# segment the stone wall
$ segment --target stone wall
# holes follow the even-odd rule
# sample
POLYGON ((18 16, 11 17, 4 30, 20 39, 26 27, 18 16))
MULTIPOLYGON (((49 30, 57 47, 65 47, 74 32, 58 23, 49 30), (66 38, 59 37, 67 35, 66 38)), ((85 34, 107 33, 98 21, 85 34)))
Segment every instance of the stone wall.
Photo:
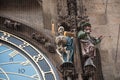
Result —
POLYGON ((44 27, 43 24, 43 20, 42 9, 41 5, 36 1, 38 0, 0 0, 0 16, 3 16, 11 19, 22 23, 32 27, 36 29, 37 30, 39 30, 44 27))
MULTIPOLYGON (((92 31, 93 35, 98 36, 103 35, 104 37, 100 45, 101 58, 102 62, 102 67, 104 78, 106 80, 120 80, 120 64, 119 66, 120 62, 120 44, 119 44, 117 42, 118 38, 118 34, 120 34, 119 32, 120 16, 120 0, 108 0, 107 6, 106 4, 107 0, 85 0, 85 2, 84 3, 87 9, 87 13, 89 17, 90 21, 92 25, 93 33, 92 31), (117 50, 117 44, 118 44, 118 53, 116 50, 117 50), (117 62, 114 61, 117 60, 117 62), (116 56, 117 53, 117 58, 116 56)), ((118 42, 120 43, 120 40, 118 42)))
POLYGON ((57 1, 55 0, 43 0, 43 5, 42 3, 43 9, 43 15, 44 23, 44 27, 48 29, 51 29, 52 26, 52 22, 55 26, 56 27, 57 26, 56 22, 57 24, 57 1))

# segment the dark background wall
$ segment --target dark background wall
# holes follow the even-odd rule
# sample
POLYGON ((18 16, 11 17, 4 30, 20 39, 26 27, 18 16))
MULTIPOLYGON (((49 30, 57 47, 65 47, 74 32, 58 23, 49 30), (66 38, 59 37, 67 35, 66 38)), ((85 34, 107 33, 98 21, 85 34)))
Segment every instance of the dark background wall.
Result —
POLYGON ((0 0, 0 16, 8 17, 9 18, 22 23, 35 28, 36 30, 40 30, 40 28, 43 28, 43 18, 42 9, 41 5, 36 1, 38 0, 0 0))
POLYGON ((43 0, 43 5, 42 3, 43 9, 44 25, 46 27, 44 28, 51 29, 52 23, 56 26, 55 27, 57 26, 56 22, 57 24, 57 0, 43 0))

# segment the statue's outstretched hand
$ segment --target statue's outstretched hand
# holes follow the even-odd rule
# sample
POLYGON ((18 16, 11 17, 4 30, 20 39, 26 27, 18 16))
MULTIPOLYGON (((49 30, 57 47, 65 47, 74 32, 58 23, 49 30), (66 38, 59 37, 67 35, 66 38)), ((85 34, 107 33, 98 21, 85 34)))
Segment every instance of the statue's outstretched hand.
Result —
POLYGON ((100 36, 97 38, 101 40, 105 37, 101 35, 102 36, 100 36))

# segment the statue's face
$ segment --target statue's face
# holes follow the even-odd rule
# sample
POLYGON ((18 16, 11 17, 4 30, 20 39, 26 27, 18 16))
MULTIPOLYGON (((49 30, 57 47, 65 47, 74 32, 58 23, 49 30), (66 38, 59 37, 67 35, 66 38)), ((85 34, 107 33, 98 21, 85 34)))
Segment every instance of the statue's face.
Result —
POLYGON ((65 30, 61 28, 59 31, 59 33, 63 33, 64 31, 65 30))
POLYGON ((64 33, 64 29, 65 28, 61 27, 58 29, 58 33, 62 33, 63 34, 64 33))
POLYGON ((90 33, 91 31, 91 27, 90 26, 86 26, 84 30, 86 33, 90 33))

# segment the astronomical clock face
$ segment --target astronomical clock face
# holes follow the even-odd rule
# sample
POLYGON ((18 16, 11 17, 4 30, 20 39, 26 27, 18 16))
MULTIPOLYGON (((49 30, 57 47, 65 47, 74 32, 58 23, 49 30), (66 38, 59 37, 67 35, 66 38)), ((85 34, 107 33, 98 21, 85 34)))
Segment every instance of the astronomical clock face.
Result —
POLYGON ((41 51, 40 51, 29 43, 22 39, 6 32, 2 31, 0 31, 0 80, 59 80, 58 74, 57 74, 55 69, 52 65, 50 61, 43 55, 41 51))

